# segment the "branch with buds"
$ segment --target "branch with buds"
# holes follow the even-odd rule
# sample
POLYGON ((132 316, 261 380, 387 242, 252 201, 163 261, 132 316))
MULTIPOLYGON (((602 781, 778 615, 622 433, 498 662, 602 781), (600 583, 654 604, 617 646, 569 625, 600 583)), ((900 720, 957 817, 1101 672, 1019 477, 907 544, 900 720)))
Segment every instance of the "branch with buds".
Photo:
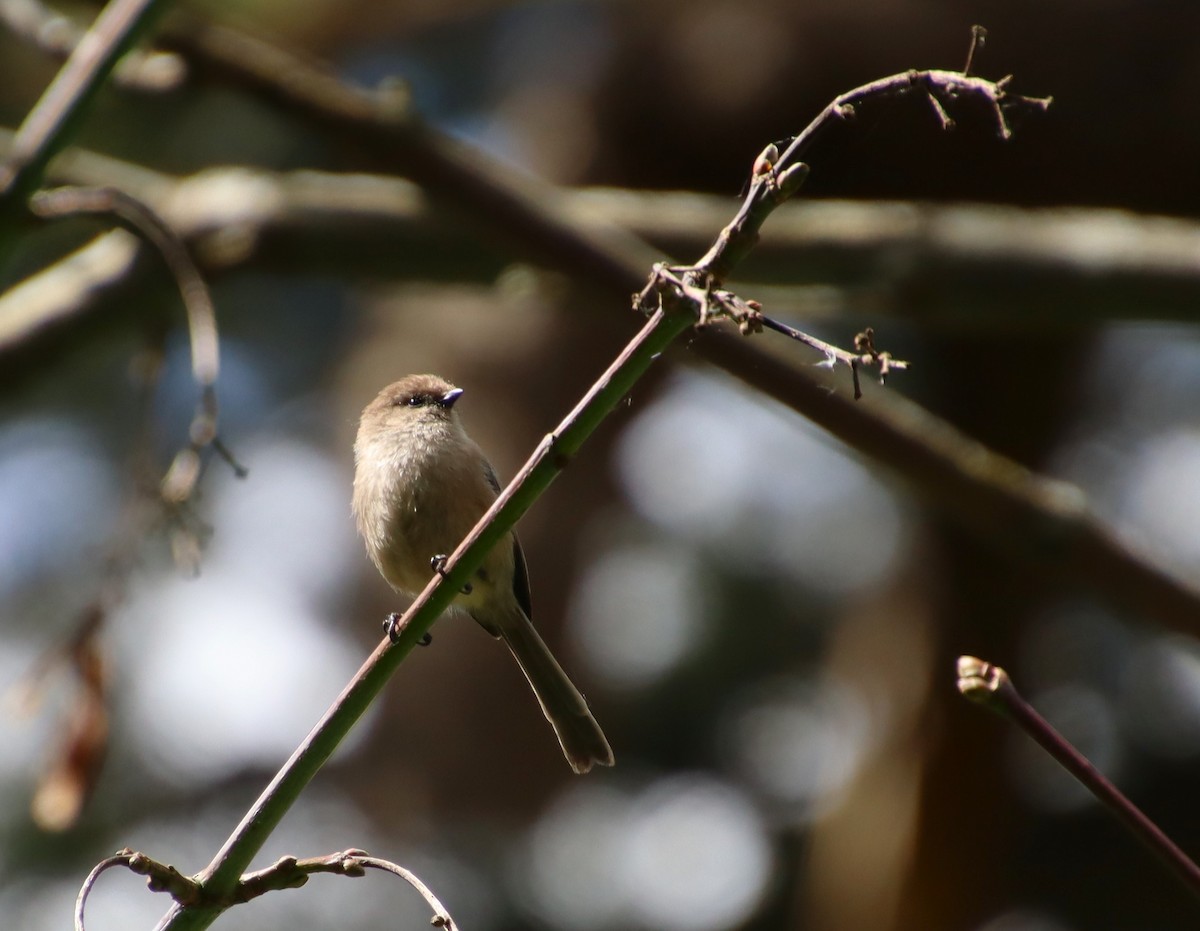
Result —
POLYGON ((322 857, 302 858, 283 856, 269 867, 246 874, 226 896, 214 898, 200 881, 182 874, 173 866, 159 862, 141 853, 125 848, 100 863, 90 872, 77 897, 74 923, 75 931, 86 931, 85 918, 87 900, 99 877, 109 869, 123 866, 136 874, 146 876, 149 890, 168 893, 178 904, 197 909, 224 910, 232 905, 246 902, 271 891, 298 888, 306 884, 312 875, 323 873, 361 878, 369 868, 391 873, 407 882, 425 899, 433 913, 431 924, 446 931, 456 931, 457 926, 447 910, 425 883, 411 871, 393 862, 371 856, 361 849, 352 848, 322 857))

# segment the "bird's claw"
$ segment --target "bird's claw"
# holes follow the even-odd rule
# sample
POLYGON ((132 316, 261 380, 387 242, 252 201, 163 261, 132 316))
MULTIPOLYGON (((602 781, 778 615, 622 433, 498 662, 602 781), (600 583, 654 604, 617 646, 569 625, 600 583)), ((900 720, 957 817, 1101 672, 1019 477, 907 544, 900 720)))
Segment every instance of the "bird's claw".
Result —
MULTIPOLYGON (((402 633, 407 626, 401 614, 392 611, 383 621, 383 627, 391 643, 395 644, 399 642, 402 633)), ((417 642, 417 646, 428 646, 432 641, 432 635, 427 631, 417 642)))
MULTIPOLYGON (((430 560, 430 566, 432 571, 439 576, 446 577, 445 568, 449 558, 447 555, 443 554, 433 556, 430 560)), ((471 583, 465 583, 460 592, 465 595, 469 595, 473 590, 471 583)))

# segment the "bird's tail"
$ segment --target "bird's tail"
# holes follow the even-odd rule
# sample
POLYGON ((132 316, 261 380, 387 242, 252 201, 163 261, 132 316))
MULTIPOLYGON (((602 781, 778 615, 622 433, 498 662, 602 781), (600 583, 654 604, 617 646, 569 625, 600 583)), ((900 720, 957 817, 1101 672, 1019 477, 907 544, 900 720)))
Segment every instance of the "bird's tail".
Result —
POLYGON ((552 725, 567 760, 576 773, 586 773, 596 764, 610 767, 615 762, 612 750, 603 732, 591 713, 585 700, 558 663, 528 618, 514 604, 514 609, 496 628, 513 655, 533 690, 546 717, 552 725))

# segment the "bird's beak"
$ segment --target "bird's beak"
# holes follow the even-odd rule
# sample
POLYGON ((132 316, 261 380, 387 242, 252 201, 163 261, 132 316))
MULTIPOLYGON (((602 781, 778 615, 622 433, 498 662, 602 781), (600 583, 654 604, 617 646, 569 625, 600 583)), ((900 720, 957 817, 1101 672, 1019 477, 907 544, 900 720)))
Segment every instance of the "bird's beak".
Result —
POLYGON ((455 387, 446 392, 440 399, 440 406, 446 409, 451 409, 460 396, 464 393, 464 389, 455 387))

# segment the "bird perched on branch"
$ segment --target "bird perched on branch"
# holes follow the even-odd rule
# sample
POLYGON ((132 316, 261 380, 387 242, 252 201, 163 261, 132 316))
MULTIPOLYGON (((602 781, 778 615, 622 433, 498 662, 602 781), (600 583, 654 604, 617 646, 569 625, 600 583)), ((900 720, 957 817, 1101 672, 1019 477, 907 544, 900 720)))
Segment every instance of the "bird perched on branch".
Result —
MULTIPOLYGON (((423 590, 440 562, 458 546, 497 497, 500 488, 490 463, 464 430, 455 408, 463 390, 434 375, 409 375, 383 389, 362 413, 355 445, 354 513, 369 556, 388 583, 399 592, 414 595, 423 590)), ((614 761, 610 746, 587 704, 532 625, 528 575, 524 555, 515 534, 510 532, 491 550, 453 604, 508 646, 533 690, 574 772, 585 773, 595 764, 610 766, 614 761)))

